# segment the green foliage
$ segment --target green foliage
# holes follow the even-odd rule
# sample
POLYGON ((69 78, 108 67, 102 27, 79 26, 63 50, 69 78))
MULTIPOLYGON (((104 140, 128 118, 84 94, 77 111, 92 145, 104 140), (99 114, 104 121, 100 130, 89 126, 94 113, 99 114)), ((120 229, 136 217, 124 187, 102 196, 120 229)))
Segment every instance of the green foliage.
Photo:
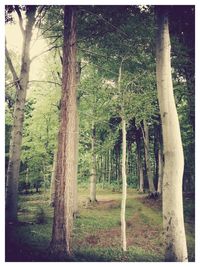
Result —
POLYGON ((39 206, 37 209, 35 217, 35 220, 37 224, 43 224, 47 223, 47 216, 45 212, 44 208, 39 206))

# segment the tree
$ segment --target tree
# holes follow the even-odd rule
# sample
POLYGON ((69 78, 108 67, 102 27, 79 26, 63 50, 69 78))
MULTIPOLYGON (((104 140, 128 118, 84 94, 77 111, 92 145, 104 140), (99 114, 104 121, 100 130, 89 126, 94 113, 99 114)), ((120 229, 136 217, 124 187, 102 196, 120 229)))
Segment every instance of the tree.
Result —
POLYGON ((57 155, 55 192, 54 213, 53 227, 51 245, 51 251, 56 254, 65 253, 70 256, 72 252, 71 244, 71 240, 73 224, 74 192, 74 182, 76 155, 75 142, 77 141, 76 134, 76 120, 77 116, 76 97, 76 8, 72 6, 64 6, 64 30, 63 53, 62 88, 60 119, 60 125, 58 137, 58 150, 57 155))
POLYGON ((184 163, 183 151, 178 117, 173 92, 173 88, 171 72, 170 47, 170 40, 168 24, 168 11, 166 7, 159 7, 157 9, 157 23, 158 29, 157 34, 156 57, 156 67, 157 87, 159 104, 162 124, 164 153, 164 164, 163 187, 163 224, 164 230, 166 251, 165 254, 166 261, 180 261, 184 262, 188 260, 185 231, 184 226, 183 210, 182 187, 182 183, 184 163))
POLYGON ((143 134, 144 144, 145 158, 147 174, 149 186, 149 190, 150 194, 154 194, 155 192, 155 187, 153 181, 153 174, 151 168, 150 156, 149 147, 149 131, 148 126, 146 120, 143 120, 144 127, 143 134))
POLYGON ((140 132, 141 132, 139 128, 137 131, 136 129, 136 143, 137 159, 137 166, 139 178, 139 192, 144 192, 144 180, 143 169, 141 155, 141 145, 140 132))
POLYGON ((91 151, 92 155, 91 166, 90 183, 90 200, 93 204, 96 200, 97 202, 96 197, 96 159, 95 148, 96 150, 95 143, 96 136, 95 131, 95 125, 93 120, 92 122, 92 128, 91 145, 91 151))
POLYGON ((16 88, 16 96, 14 112, 14 118, 13 122, 11 139, 10 144, 9 156, 9 160, 7 172, 6 197, 6 220, 10 222, 17 222, 17 202, 18 186, 20 163, 20 156, 22 139, 22 135, 24 116, 24 111, 26 99, 26 96, 29 79, 30 63, 31 63, 29 54, 30 46, 32 35, 32 30, 36 20, 35 16, 36 10, 36 6, 26 6, 26 14, 27 22, 25 28, 23 26, 23 21, 21 13, 19 6, 15 6, 15 10, 17 13, 19 18, 19 22, 23 37, 23 44, 21 62, 20 73, 19 78, 14 67, 7 48, 6 49, 6 59, 13 77, 13 82, 16 88))

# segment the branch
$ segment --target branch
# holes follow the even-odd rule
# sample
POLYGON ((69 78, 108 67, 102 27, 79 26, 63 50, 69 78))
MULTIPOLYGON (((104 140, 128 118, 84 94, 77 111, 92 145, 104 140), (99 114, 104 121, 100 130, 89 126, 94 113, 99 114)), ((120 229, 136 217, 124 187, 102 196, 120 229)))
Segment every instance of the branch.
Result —
POLYGON ((45 53, 46 53, 56 48, 60 48, 62 46, 54 46, 36 55, 30 60, 31 62, 37 58, 45 53))
POLYGON ((30 81, 28 82, 30 83, 34 83, 34 82, 38 83, 36 82, 41 83, 49 83, 61 86, 63 85, 57 82, 51 81, 46 81, 36 80, 32 80, 30 81))
POLYGON ((13 77, 13 82, 15 85, 16 89, 19 89, 20 87, 20 81, 18 76, 16 72, 11 59, 8 51, 7 48, 6 43, 5 45, 5 53, 8 65, 13 77))
POLYGON ((19 24, 22 34, 24 35, 25 30, 24 29, 23 25, 23 21, 21 13, 19 9, 19 7, 17 4, 15 7, 15 10, 18 16, 19 20, 19 24))

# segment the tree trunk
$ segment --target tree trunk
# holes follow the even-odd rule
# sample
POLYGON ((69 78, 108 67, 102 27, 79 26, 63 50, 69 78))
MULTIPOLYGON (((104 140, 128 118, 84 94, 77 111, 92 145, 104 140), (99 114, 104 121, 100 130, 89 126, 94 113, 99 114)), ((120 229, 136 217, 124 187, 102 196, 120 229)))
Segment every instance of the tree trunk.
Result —
POLYGON ((127 186, 126 167, 126 123, 123 117, 122 120, 122 192, 121 211, 121 231, 122 245, 123 251, 125 251, 127 250, 126 245, 127 247, 126 236, 126 220, 125 216, 126 212, 126 206, 127 190, 127 186))
POLYGON ((56 179, 55 181, 56 177, 56 172, 57 156, 57 148, 54 153, 53 163, 52 172, 51 178, 50 193, 50 204, 53 208, 54 207, 55 197, 55 187, 56 179))
POLYGON ((64 35, 63 58, 62 89, 60 120, 60 125, 58 139, 57 165, 56 172, 55 197, 54 217, 51 245, 51 251, 55 254, 67 253, 67 255, 71 255, 72 252, 71 243, 73 223, 74 201, 74 185, 75 175, 74 166, 76 162, 75 157, 76 159, 75 142, 77 141, 76 134, 76 109, 77 111, 76 102, 76 12, 75 7, 69 6, 64 6, 64 35))
POLYGON ((144 181, 143 168, 141 158, 141 143, 140 136, 141 135, 137 134, 136 138, 136 142, 137 158, 138 173, 139 175, 139 192, 144 192, 144 181))
POLYGON ((26 186, 25 191, 26 189, 26 194, 28 194, 29 182, 29 170, 27 167, 26 172, 26 179, 25 180, 26 186))
POLYGON ((35 20, 36 7, 31 6, 26 13, 27 19, 27 23, 25 29, 23 29, 23 43, 21 64, 21 68, 19 78, 18 78, 15 70, 13 66, 7 50, 6 48, 6 56, 8 64, 12 74, 16 89, 16 97, 14 110, 12 132, 10 144, 9 156, 9 160, 7 172, 6 197, 6 221, 11 222, 17 222, 17 203, 18 189, 18 185, 20 166, 20 160, 22 137, 23 125, 24 117, 24 113, 26 98, 27 89, 29 80, 30 62, 30 57, 29 53, 31 40, 32 36, 32 30, 35 20))
POLYGON ((157 192, 160 194, 162 194, 163 178, 163 152, 161 147, 159 147, 158 154, 158 181, 157 192))
POLYGON ((165 253, 166 261, 177 261, 184 262, 188 261, 185 231, 184 225, 183 210, 182 187, 182 183, 184 163, 183 151, 178 116, 174 100, 172 78, 171 71, 170 48, 170 42, 168 20, 166 7, 159 6, 157 9, 158 32, 157 36, 156 59, 156 68, 157 84, 158 96, 161 118, 163 135, 164 157, 163 193, 163 221, 165 241, 166 251, 165 253))
POLYGON ((149 153, 149 133, 148 126, 145 119, 144 121, 143 119, 144 127, 144 131, 143 135, 144 141, 144 147, 145 155, 146 167, 148 180, 149 186, 149 192, 151 193, 155 193, 155 189, 153 181, 153 174, 151 169, 151 165, 149 155, 150 151, 149 153))
POLYGON ((78 110, 76 110, 76 114, 75 137, 75 143, 74 141, 75 146, 74 148, 75 152, 75 156, 74 171, 74 199, 73 197, 74 203, 74 209, 73 214, 74 218, 78 215, 79 211, 78 210, 78 182, 77 178, 78 172, 78 157, 79 151, 78 153, 79 145, 79 125, 78 110))
POLYGON ((96 138, 94 122, 92 124, 92 144, 91 148, 92 152, 92 164, 91 168, 90 183, 90 200, 93 204, 96 200, 96 162, 95 145, 95 138, 96 138))
POLYGON ((111 184, 111 151, 109 148, 108 155, 108 160, 107 164, 108 168, 108 183, 111 184))

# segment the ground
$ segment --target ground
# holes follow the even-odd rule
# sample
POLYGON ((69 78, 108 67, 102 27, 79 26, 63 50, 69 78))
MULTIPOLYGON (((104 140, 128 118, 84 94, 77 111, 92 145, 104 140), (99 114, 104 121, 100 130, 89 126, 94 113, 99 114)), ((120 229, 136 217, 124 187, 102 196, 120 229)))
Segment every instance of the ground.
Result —
MULTIPOLYGON (((37 193, 19 196, 19 210, 18 214, 19 222, 17 225, 10 225, 7 229, 6 234, 7 238, 6 247, 6 261, 105 261, 130 261, 134 262, 157 261, 164 261, 164 254, 162 228, 161 201, 157 200, 148 199, 147 195, 139 194, 135 189, 129 189, 126 210, 127 232, 127 252, 123 252, 121 248, 120 223, 120 209, 121 193, 110 190, 104 190, 98 189, 97 194, 97 198, 98 202, 93 205, 86 203, 88 195, 87 189, 79 189, 79 216, 75 219, 73 239, 73 249, 74 253, 71 259, 65 257, 57 258, 49 254, 48 249, 51 238, 53 210, 49 204, 49 191, 45 194, 37 193)), ((185 196, 184 200, 187 241, 190 261, 194 261, 194 247, 195 243, 194 230, 194 199, 190 196, 185 196)))

